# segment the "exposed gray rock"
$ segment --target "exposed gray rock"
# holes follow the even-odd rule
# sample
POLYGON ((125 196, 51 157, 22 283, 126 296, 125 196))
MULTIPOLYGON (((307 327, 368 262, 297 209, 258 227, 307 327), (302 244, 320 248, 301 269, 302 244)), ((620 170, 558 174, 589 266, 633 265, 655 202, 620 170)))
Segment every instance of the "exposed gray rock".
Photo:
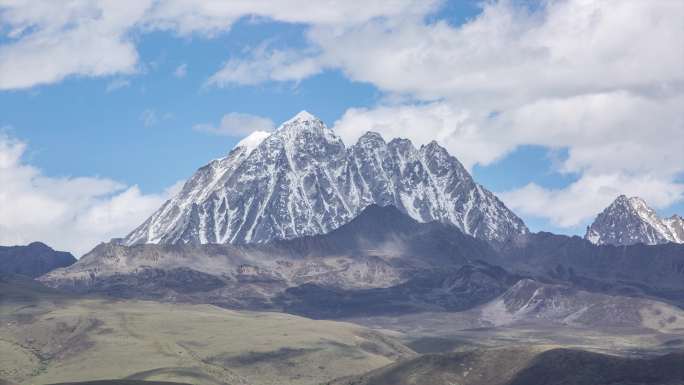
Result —
POLYGON ((500 250, 501 257, 495 262, 513 272, 550 281, 570 284, 591 291, 622 295, 655 297, 676 303, 684 308, 684 244, 671 243, 656 245, 637 244, 628 246, 596 245, 577 236, 567 236, 541 232, 521 235, 500 250))
POLYGON ((348 222, 371 204, 392 205, 420 222, 438 221, 453 225, 465 233, 489 241, 506 241, 515 235, 529 232, 524 223, 493 194, 475 182, 458 160, 435 142, 416 148, 407 139, 394 139, 387 144, 379 134, 370 132, 362 136, 356 144, 347 148, 339 137, 320 120, 304 111, 283 124, 270 135, 247 146, 238 146, 225 158, 215 160, 200 169, 187 181, 179 194, 168 201, 142 225, 126 237, 123 244, 160 243, 164 244, 249 243, 262 243, 277 239, 287 239, 326 233, 348 222))
POLYGON ((497 326, 515 323, 544 322, 595 327, 647 327, 660 330, 677 330, 684 326, 684 311, 676 307, 657 301, 647 299, 588 292, 571 286, 552 284, 546 284, 530 279, 524 279, 519 281, 498 298, 481 308, 482 321, 488 321, 497 326))
POLYGON ((56 270, 39 279, 48 286, 83 293, 94 292, 117 296, 208 303, 229 307, 256 309, 282 309, 312 316, 344 316, 381 312, 414 311, 418 309, 461 309, 477 305, 495 297, 515 282, 503 269, 479 262, 494 259, 497 252, 486 242, 461 233, 455 226, 438 222, 420 223, 391 206, 381 207, 372 204, 350 222, 326 234, 260 244, 144 244, 129 246, 113 243, 101 244, 71 267, 56 270), (327 306, 316 308, 320 300, 327 306), (301 288, 287 293, 288 288, 301 288))
POLYGON ((603 211, 587 229, 585 238, 595 244, 628 245, 640 243, 650 245, 661 244, 670 242, 677 243, 684 243, 684 221, 680 216, 674 215, 670 218, 661 219, 653 209, 648 206, 644 200, 638 197, 627 197, 621 194, 614 202, 603 211))

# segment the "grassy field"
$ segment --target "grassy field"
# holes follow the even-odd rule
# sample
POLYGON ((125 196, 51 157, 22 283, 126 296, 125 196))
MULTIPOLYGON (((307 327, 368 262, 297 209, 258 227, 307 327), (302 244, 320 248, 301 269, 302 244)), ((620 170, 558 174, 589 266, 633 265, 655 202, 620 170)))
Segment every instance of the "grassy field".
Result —
MULTIPOLYGON (((352 320, 362 324, 316 320, 280 313, 233 311, 207 305, 177 304, 68 295, 40 286, 32 280, 0 278, 0 385, 21 384, 37 385, 106 379, 169 381, 194 384, 225 384, 256 385, 319 384, 332 381, 336 384, 503 384, 522 373, 543 352, 565 347, 628 357, 648 357, 681 351, 684 347, 684 331, 680 322, 656 322, 669 314, 660 309, 647 308, 655 314, 641 312, 643 326, 626 328, 595 328, 549 325, 543 323, 519 324, 514 327, 478 327, 471 313, 424 313, 393 317, 374 317, 352 320)), ((556 370, 554 361, 565 362, 553 354, 551 363, 546 362, 535 370, 556 370)), ((607 369, 615 366, 607 360, 607 369)))
POLYGON ((362 373, 413 355, 412 351, 392 338, 353 324, 314 320, 278 313, 237 312, 206 305, 165 304, 146 301, 129 301, 82 297, 74 299, 35 287, 29 281, 21 285, 5 282, 0 284, 0 376, 6 383, 37 384, 104 379, 120 379, 159 380, 209 384, 317 384, 340 376, 362 373))

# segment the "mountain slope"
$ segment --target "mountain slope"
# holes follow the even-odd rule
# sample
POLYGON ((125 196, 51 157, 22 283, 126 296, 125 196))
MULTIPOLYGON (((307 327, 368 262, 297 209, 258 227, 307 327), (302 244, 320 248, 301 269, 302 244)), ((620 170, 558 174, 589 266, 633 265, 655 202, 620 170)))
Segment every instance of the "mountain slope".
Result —
POLYGON ((665 332, 671 331, 676 333, 684 329, 684 310, 661 302, 646 299, 593 293, 565 285, 547 284, 524 278, 511 287, 497 299, 481 307, 481 319, 497 326, 508 325, 516 323, 550 323, 598 328, 618 327, 647 328, 665 332))
POLYGON ((372 204, 363 209, 360 214, 349 222, 326 234, 302 237, 289 240, 280 240, 263 245, 263 249, 282 254, 287 249, 292 255, 305 256, 330 256, 334 255, 379 256, 389 260, 409 257, 414 267, 430 268, 466 263, 473 260, 482 260, 487 261, 495 258, 496 252, 487 242, 462 233, 459 229, 452 225, 436 222, 421 223, 403 213, 393 206, 380 206, 372 204))
POLYGON ((25 275, 34 278, 42 275, 57 268, 69 266, 77 261, 73 255, 67 252, 56 251, 44 244, 39 242, 34 242, 26 246, 0 246, 0 273, 25 275))
POLYGON ((329 384, 338 385, 418 385, 422 384, 441 385, 616 385, 676 385, 684 383, 684 366, 680 364, 684 358, 684 354, 680 353, 651 358, 634 358, 614 356, 573 349, 544 349, 519 347, 515 348, 477 350, 468 352, 424 355, 372 371, 364 375, 340 379, 329 384))
POLYGON ((638 197, 627 197, 621 194, 614 202, 603 211, 587 229, 585 238, 595 244, 628 245, 639 243, 651 245, 670 242, 679 243, 684 243, 684 220, 677 215, 664 219, 659 218, 655 211, 647 205, 645 201, 638 197))
POLYGON ((499 250, 501 257, 495 262, 516 273, 571 285, 591 291, 622 295, 655 297, 676 303, 684 308, 684 244, 671 243, 656 245, 637 244, 628 246, 596 245, 577 236, 572 237, 542 232, 518 236, 504 248, 499 250))
POLYGON ((393 205, 420 222, 438 221, 454 225, 465 233, 485 240, 504 241, 514 235, 528 232, 524 223, 490 192, 477 184, 458 161, 435 142, 416 149, 409 140, 395 139, 387 143, 377 134, 368 132, 356 144, 347 148, 339 137, 319 119, 303 111, 284 123, 265 139, 262 134, 248 146, 237 146, 227 157, 213 161, 200 169, 187 181, 179 194, 170 200, 124 240, 125 245, 145 243, 196 243, 261 243, 277 239, 287 239, 326 233, 350 221, 370 204, 393 205))
POLYGON ((390 287, 349 290, 331 288, 313 284, 307 284, 287 289, 276 299, 284 311, 317 319, 347 319, 351 317, 388 316, 426 312, 454 312, 466 310, 494 299, 521 278, 507 272, 502 268, 482 262, 472 262, 457 268, 449 267, 436 268, 431 271, 416 272, 412 278, 400 284, 390 287))
POLYGON ((329 299, 354 293, 358 301, 341 301, 339 307, 348 302, 347 310, 335 314, 350 313, 353 306, 362 312, 375 307, 372 298, 403 301, 407 292, 415 290, 417 307, 429 304, 448 307, 464 301, 467 293, 470 297, 468 304, 480 304, 497 296, 516 281, 509 279, 503 270, 480 262, 496 258, 496 251, 486 242, 461 233, 455 226, 438 222, 420 223, 393 207, 370 205, 350 222, 326 234, 260 244, 209 244, 205 245, 183 244, 143 244, 130 247, 114 243, 101 244, 70 267, 54 271, 38 279, 49 286, 80 292, 99 292, 121 297, 132 297, 192 302, 205 302, 240 308, 298 308, 298 313, 319 316, 331 313, 328 307, 317 309, 311 306, 322 296, 329 299), (459 287, 462 295, 454 296, 446 287, 459 287), (283 297, 285 290, 296 287, 302 288, 283 297), (449 295, 453 297, 451 305, 441 305, 449 295), (446 283, 449 278, 467 283, 446 283), (476 274, 471 273, 463 266, 472 266, 476 274), (379 289, 365 291, 359 289, 379 289))
POLYGON ((207 305, 167 304, 150 301, 116 300, 94 296, 76 296, 48 289, 27 278, 0 276, 0 381, 19 384, 39 384, 121 378, 136 380, 169 381, 197 384, 271 385, 275 384, 314 385, 345 375, 362 373, 414 355, 411 350, 390 336, 349 323, 313 320, 281 313, 238 312, 207 305))

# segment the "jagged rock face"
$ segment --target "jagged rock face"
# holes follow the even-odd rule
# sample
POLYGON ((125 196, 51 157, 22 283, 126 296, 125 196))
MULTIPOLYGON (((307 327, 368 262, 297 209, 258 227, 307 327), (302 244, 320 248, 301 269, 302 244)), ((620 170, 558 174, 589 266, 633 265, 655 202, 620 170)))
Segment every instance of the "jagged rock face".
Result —
POLYGON ((227 157, 216 160, 200 169, 186 183, 181 191, 124 240, 124 244, 157 243, 190 243, 194 244, 217 243, 256 243, 326 233, 348 222, 370 204, 393 205, 420 222, 439 221, 455 225, 465 233, 485 240, 504 241, 515 235, 529 232, 524 223, 490 192, 476 183, 456 158, 434 142, 416 149, 409 140, 395 139, 387 143, 376 133, 367 133, 353 146, 346 148, 341 139, 321 121, 305 112, 301 112, 255 146, 237 146, 227 157))
POLYGON ((684 219, 680 216, 675 214, 668 218, 662 219, 662 221, 665 225, 670 231, 673 237, 674 242, 679 243, 684 243, 684 219))
POLYGON ((628 245, 640 243, 650 245, 661 244, 670 242, 679 243, 684 243, 684 220, 677 215, 664 219, 659 218, 655 211, 647 205, 645 201, 638 197, 628 197, 621 195, 608 207, 601 213, 587 230, 585 238, 595 244, 628 245))

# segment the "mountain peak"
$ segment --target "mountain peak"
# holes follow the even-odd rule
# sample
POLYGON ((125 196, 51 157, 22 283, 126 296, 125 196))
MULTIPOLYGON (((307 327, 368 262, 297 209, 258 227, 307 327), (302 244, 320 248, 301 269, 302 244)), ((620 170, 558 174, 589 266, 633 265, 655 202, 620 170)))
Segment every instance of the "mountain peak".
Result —
POLYGON ((283 123, 281 127, 287 125, 297 122, 317 122, 321 121, 321 120, 307 111, 306 110, 302 110, 293 117, 283 123))
POLYGON ((430 149, 437 149, 441 150, 445 149, 435 140, 433 140, 429 142, 429 143, 425 145, 425 148, 430 149))
POLYGON ((304 110, 280 125, 275 131, 271 137, 276 141, 284 142, 286 151, 292 156, 298 153, 324 152, 328 151, 323 144, 326 143, 338 147, 344 147, 341 138, 338 137, 331 128, 327 127, 323 121, 304 110))
POLYGON ((384 145, 385 143, 384 139, 383 138, 379 133, 372 131, 368 131, 365 133, 358 139, 357 144, 362 146, 366 144, 377 145, 384 145))
POLYGON ((124 243, 128 245, 140 243, 190 243, 195 244, 218 243, 257 243, 327 233, 354 219, 369 205, 392 206, 419 222, 437 221, 453 225, 465 233, 486 240, 505 241, 513 236, 528 231, 523 222, 490 192, 478 185, 456 159, 435 143, 425 147, 435 150, 417 151, 409 140, 393 140, 387 145, 378 133, 368 133, 355 145, 347 147, 339 137, 319 119, 303 110, 270 134, 253 134, 239 143, 239 147, 227 157, 202 168, 188 180, 179 194, 167 202, 144 223, 128 235, 124 243), (241 147, 250 149, 256 146, 261 150, 246 152, 241 147))
POLYGON ((620 194, 613 202, 613 204, 625 204, 629 203, 629 198, 624 194, 620 194))
POLYGON ((652 208, 649 207, 645 200, 637 196, 633 196, 629 197, 623 194, 621 194, 613 201, 609 207, 613 210, 633 210, 643 216, 649 216, 656 215, 652 208))
POLYGON ((657 214, 642 198, 636 196, 628 197, 624 195, 619 195, 604 211, 600 213, 592 224, 587 228, 586 239, 596 244, 629 245, 638 243, 651 244, 658 244, 670 242, 684 243, 684 223, 676 218, 662 219, 657 214))

